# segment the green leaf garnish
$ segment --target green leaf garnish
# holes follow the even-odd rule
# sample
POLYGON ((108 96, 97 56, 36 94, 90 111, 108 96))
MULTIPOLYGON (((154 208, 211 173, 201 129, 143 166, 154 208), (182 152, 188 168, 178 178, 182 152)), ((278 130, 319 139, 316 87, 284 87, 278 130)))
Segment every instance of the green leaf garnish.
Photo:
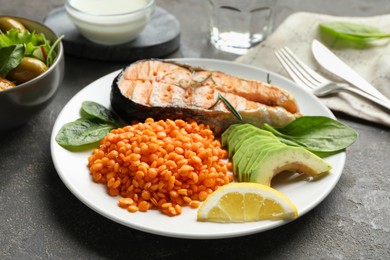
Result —
POLYGON ((301 146, 314 153, 320 156, 326 156, 337 153, 343 150, 354 143, 357 140, 358 136, 357 132, 353 129, 345 125, 338 121, 328 117, 322 116, 304 116, 295 120, 283 128, 274 128, 268 124, 264 124, 264 129, 268 130, 278 137, 283 142, 289 145, 297 146, 301 146))
POLYGON ((110 110, 100 104, 96 102, 90 101, 84 101, 83 100, 81 110, 82 108, 82 116, 83 118, 94 119, 96 118, 105 123, 111 124, 117 127, 121 126, 117 123, 119 119, 117 115, 115 114, 110 110))
POLYGON ((92 101, 84 101, 82 104, 80 114, 81 118, 63 125, 57 134, 55 139, 58 144, 67 149, 75 149, 90 148, 90 145, 96 144, 108 134, 111 130, 121 126, 121 121, 115 113, 96 102, 92 101))
POLYGON ((99 142, 102 139, 113 129, 116 127, 111 124, 103 123, 84 118, 81 118, 74 121, 66 124, 62 126, 57 135, 55 139, 57 143, 65 148, 73 148, 95 143, 99 142))

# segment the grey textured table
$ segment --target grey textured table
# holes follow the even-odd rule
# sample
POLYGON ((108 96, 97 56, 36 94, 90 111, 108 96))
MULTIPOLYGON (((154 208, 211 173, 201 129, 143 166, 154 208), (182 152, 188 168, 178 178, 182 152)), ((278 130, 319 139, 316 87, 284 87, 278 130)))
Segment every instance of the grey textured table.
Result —
MULTIPOLYGON (((100 77, 127 64, 86 60, 66 56, 66 75, 62 86, 53 103, 37 117, 23 127, 0 135, 0 259, 172 259, 183 257, 190 259, 212 258, 271 259, 390 259, 390 130, 386 128, 337 114, 338 119, 356 129, 360 136, 359 140, 348 149, 345 169, 337 186, 325 200, 309 213, 287 225, 265 232, 238 238, 214 240, 191 240, 163 237, 142 232, 117 224, 94 212, 73 196, 57 175, 51 159, 49 141, 52 128, 57 116, 67 101, 83 87, 100 77)), ((157 0, 157 4, 175 15, 182 25, 180 49, 170 57, 205 57, 231 59, 235 57, 214 52, 205 37, 207 29, 199 0, 157 0)), ((366 16, 390 13, 389 0, 328 0, 279 0, 276 26, 290 14, 297 11, 309 11, 337 15, 366 16)), ((50 10, 63 4, 62 0, 43 1, 0 0, 0 13, 21 16, 38 20, 42 20, 50 10)))

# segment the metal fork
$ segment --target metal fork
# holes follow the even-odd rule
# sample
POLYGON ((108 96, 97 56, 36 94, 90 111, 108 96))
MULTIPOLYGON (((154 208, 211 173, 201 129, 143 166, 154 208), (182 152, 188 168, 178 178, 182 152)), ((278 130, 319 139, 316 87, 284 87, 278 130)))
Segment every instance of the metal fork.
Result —
POLYGON ((345 92, 359 96, 369 100, 389 110, 390 110, 390 104, 367 93, 344 83, 334 82, 327 79, 320 75, 309 67, 296 57, 288 47, 285 47, 275 51, 275 54, 277 58, 293 80, 299 85, 304 88, 312 92, 315 96, 321 97, 341 92, 345 92))

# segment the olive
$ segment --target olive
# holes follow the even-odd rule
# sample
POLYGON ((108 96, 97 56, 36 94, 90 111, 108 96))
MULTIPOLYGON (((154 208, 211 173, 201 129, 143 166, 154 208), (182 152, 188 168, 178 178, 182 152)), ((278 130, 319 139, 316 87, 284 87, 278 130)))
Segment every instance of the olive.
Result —
POLYGON ((26 29, 24 25, 18 21, 14 19, 7 17, 0 17, 0 30, 3 32, 5 32, 12 29, 18 29, 22 33, 27 30, 26 29))
POLYGON ((32 79, 36 77, 45 72, 48 68, 45 63, 37 59, 30 57, 24 57, 19 65, 7 74, 7 78, 11 80, 16 82, 18 84, 23 83, 32 79))
POLYGON ((0 77, 0 91, 15 87, 15 84, 12 82, 4 78, 0 77))

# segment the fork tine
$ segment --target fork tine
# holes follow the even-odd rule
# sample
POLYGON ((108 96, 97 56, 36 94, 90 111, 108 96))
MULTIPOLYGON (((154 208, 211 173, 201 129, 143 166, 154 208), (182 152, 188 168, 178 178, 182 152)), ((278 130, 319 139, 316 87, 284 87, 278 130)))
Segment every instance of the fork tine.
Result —
POLYGON ((298 73, 295 72, 295 68, 287 58, 279 51, 274 51, 275 55, 284 68, 293 80, 295 82, 301 86, 302 87, 310 89, 313 87, 307 85, 304 78, 302 78, 302 75, 298 73))
POLYGON ((319 83, 319 82, 312 78, 308 72, 302 67, 300 63, 295 60, 297 60, 296 58, 291 56, 292 52, 288 52, 285 48, 282 48, 279 52, 289 66, 291 71, 295 74, 295 76, 299 78, 300 80, 299 82, 307 87, 311 89, 316 87, 319 83))
POLYGON ((293 69, 293 71, 296 75, 300 77, 301 81, 307 86, 310 88, 315 88, 319 83, 319 82, 312 78, 310 74, 305 69, 299 61, 298 63, 296 57, 292 56, 292 52, 288 52, 285 48, 281 48, 281 52, 288 61, 290 65, 293 69))
POLYGON ((328 80, 323 77, 309 67, 304 63, 287 47, 284 48, 284 49, 294 61, 312 78, 316 81, 322 84, 328 80))
POLYGON ((296 57, 287 46, 277 51, 275 51, 275 55, 292 78, 296 82, 300 84, 310 88, 314 88, 329 81, 324 78, 317 73, 311 69, 296 57))

